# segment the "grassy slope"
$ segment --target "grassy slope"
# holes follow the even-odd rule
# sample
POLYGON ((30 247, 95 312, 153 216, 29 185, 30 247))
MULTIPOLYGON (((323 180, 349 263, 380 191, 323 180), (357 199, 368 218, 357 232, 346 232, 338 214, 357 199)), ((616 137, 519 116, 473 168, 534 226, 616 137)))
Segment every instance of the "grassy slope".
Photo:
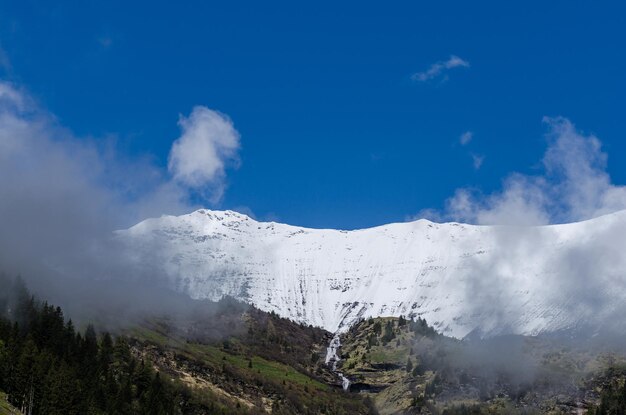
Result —
POLYGON ((16 415, 21 414, 19 411, 7 402, 6 395, 4 392, 0 392, 0 415, 16 415))
POLYGON ((168 374, 172 379, 194 387, 199 397, 208 395, 211 400, 219 402, 222 407, 239 408, 241 413, 257 413, 270 410, 274 413, 300 413, 305 412, 334 414, 371 413, 361 396, 344 393, 339 389, 322 382, 331 375, 322 363, 322 333, 325 341, 329 334, 255 311, 242 315, 241 321, 249 327, 243 332, 225 339, 205 341, 191 341, 178 334, 174 334, 167 325, 153 322, 127 332, 139 357, 148 359, 163 373, 168 374), (290 335, 294 339, 285 341, 290 335))

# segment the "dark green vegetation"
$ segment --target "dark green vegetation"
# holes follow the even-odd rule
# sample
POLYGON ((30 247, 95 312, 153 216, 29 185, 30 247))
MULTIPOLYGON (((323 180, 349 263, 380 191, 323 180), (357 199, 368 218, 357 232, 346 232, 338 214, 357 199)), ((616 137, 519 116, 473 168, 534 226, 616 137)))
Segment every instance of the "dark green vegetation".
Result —
POLYGON ((2 304, 3 315, 0 321, 0 389, 5 393, 10 404, 28 414, 102 414, 106 413, 129 414, 172 414, 182 411, 194 413, 210 404, 203 402, 196 402, 187 389, 163 377, 147 362, 133 357, 129 343, 122 337, 112 338, 107 332, 98 338, 92 326, 88 326, 83 333, 77 332, 71 321, 66 321, 60 308, 36 301, 17 280, 11 289, 6 279, 2 289, 14 291, 11 300, 2 304))
POLYGON ((600 402, 592 407, 588 413, 591 415, 622 415, 626 414, 626 365, 619 365, 617 366, 612 366, 601 380, 602 384, 601 390, 602 390, 600 402))
POLYGON ((0 283, 0 414, 12 414, 16 407, 24 413, 41 414, 262 414, 363 414, 374 413, 362 396, 344 393, 332 383, 337 380, 323 363, 323 354, 331 333, 308 326, 300 325, 228 299, 210 306, 211 314, 191 313, 176 319, 153 318, 131 329, 116 329, 113 334, 99 333, 90 325, 82 331, 76 329, 70 320, 64 318, 62 310, 32 297, 20 281, 3 278, 0 283))

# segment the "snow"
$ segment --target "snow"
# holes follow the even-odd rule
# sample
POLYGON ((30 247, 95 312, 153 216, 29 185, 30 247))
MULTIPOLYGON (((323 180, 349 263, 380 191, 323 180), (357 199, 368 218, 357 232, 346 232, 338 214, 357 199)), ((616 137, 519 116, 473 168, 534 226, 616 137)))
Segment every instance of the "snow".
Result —
MULTIPOLYGON (((173 287, 195 298, 217 299, 229 295, 297 321, 322 327, 332 332, 343 332, 361 318, 372 316, 420 316, 448 335, 462 337, 475 330, 485 333, 504 332, 531 334, 562 329, 602 315, 585 301, 585 284, 606 279, 626 286, 621 252, 626 245, 626 212, 619 212, 584 222, 561 225, 529 227, 478 226, 455 223, 440 224, 422 220, 351 231, 306 228, 271 222, 259 222, 238 212, 201 209, 190 214, 149 219, 117 234, 136 258, 158 264, 170 278, 173 287), (572 270, 583 289, 564 289, 563 260, 572 256, 589 262, 602 261, 594 270, 602 275, 586 275, 585 265, 572 270), (618 235, 617 254, 606 241, 622 228, 618 235)), ((606 292, 611 304, 626 303, 623 289, 606 292)))

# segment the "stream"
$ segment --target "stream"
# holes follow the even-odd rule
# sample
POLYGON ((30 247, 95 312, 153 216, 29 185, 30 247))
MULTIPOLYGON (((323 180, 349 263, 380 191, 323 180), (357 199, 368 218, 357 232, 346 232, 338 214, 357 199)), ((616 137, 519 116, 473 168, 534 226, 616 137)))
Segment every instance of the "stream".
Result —
POLYGON ((331 366, 332 371, 337 374, 340 378, 342 382, 342 386, 344 391, 348 390, 350 386, 350 380, 337 370, 337 363, 341 360, 339 356, 338 351, 341 347, 340 334, 336 332, 327 348, 327 352, 325 360, 326 364, 331 366))

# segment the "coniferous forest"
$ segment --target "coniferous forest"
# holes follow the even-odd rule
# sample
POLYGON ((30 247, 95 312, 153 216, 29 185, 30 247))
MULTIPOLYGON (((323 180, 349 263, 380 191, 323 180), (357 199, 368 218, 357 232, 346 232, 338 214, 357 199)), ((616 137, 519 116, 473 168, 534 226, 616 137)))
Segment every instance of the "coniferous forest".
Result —
MULTIPOLYGON (((99 332, 91 324, 79 329, 64 314, 61 308, 40 300, 31 294, 21 279, 8 278, 0 274, 0 406, 0 414, 14 414, 3 410, 4 402, 24 414, 224 414, 299 413, 340 415, 374 413, 367 401, 358 395, 344 394, 324 381, 330 372, 311 348, 313 343, 326 343, 323 330, 298 324, 251 308, 243 317, 242 312, 248 308, 240 304, 226 300, 213 304, 222 310, 222 315, 206 314, 201 317, 209 331, 200 330, 208 343, 196 341, 190 332, 180 337, 168 330, 177 331, 183 323, 177 320, 172 328, 164 329, 165 322, 157 320, 143 325, 126 325, 113 333, 99 332), (247 330, 241 326, 239 336, 229 337, 234 331, 226 329, 220 317, 234 325, 243 318, 249 322, 247 330), (187 373, 192 374, 193 380, 190 386, 187 373)), ((200 326, 192 324, 195 334, 200 326)))
MULTIPOLYGON (((188 390, 163 378, 146 362, 133 357, 129 345, 123 336, 114 338, 108 333, 97 334, 91 325, 81 332, 75 328, 71 320, 65 321, 62 309, 34 299, 18 278, 14 283, 12 300, 4 299, 1 309, 5 311, 0 318, 0 389, 6 393, 10 403, 26 414, 66 415, 73 414, 158 414, 195 413, 200 404, 193 403, 188 390)), ((208 406, 202 412, 213 412, 208 406)))

